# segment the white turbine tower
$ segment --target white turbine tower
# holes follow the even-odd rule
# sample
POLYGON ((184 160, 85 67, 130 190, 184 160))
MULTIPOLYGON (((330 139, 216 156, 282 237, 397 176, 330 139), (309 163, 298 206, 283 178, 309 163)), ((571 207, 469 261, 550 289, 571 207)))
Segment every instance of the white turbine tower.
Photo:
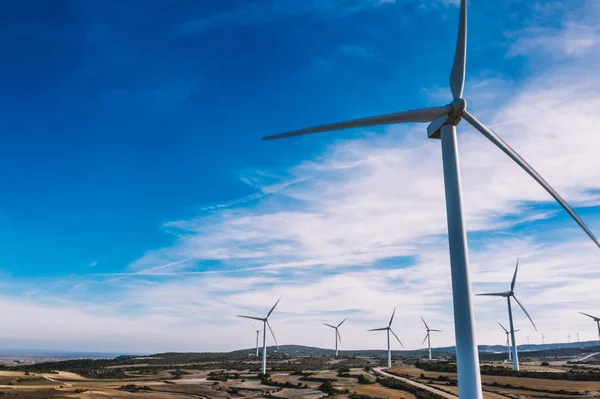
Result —
POLYGON ((545 341, 546 337, 543 333, 541 337, 541 338, 544 345, 545 345, 545 341))
POLYGON ((261 330, 260 330, 255 326, 252 324, 251 324, 254 329, 256 333, 256 355, 258 358, 259 354, 259 335, 261 330))
POLYGON ((529 346, 530 344, 530 336, 526 336, 526 337, 528 344, 529 346))
POLYGON ((336 326, 325 323, 322 323, 325 325, 334 329, 335 329, 335 357, 338 357, 338 339, 340 344, 341 342, 341 336, 339 332, 339 327, 348 319, 346 318, 336 326))
MULTIPOLYGON (((511 361, 512 359, 512 355, 510 342, 509 335, 510 333, 501 323, 497 322, 499 325, 504 331, 506 335, 506 343, 508 354, 508 360, 511 361)), ((515 330, 515 332, 521 331, 520 330, 520 329, 515 330)))
POLYGON ((262 373, 266 375, 266 353, 267 355, 266 346, 266 332, 267 326, 271 333, 277 347, 279 348, 277 342, 276 338, 268 320, 269 317, 281 299, 280 297, 275 304, 270 310, 264 318, 255 317, 251 316, 237 315, 237 317, 246 318, 255 320, 263 322, 263 339, 262 362, 262 373))
POLYGON ((567 336, 568 340, 569 345, 571 342, 571 335, 570 332, 567 336))
POLYGON ((390 335, 390 331, 404 349, 404 347, 402 343, 398 337, 393 331, 391 328, 392 322, 395 314, 396 306, 394 309, 388 325, 387 327, 373 329, 367 330, 370 331, 386 331, 387 333, 387 346, 388 350, 387 367, 391 367, 391 356, 390 335))
POLYGON ((430 332, 442 332, 442 330, 432 329, 430 329, 424 319, 421 317, 422 320, 426 328, 427 333, 424 340, 423 339, 422 345, 427 339, 428 345, 428 352, 429 360, 433 359, 432 358, 432 355, 430 337, 430 332))
POLYGON ((424 108, 341 122, 264 137, 267 140, 344 129, 412 122, 431 123, 427 128, 428 138, 441 139, 442 159, 445 189, 452 286, 458 374, 458 385, 461 391, 461 397, 472 399, 481 399, 482 395, 478 353, 475 337, 475 329, 468 261, 468 252, 462 205, 461 180, 459 170, 458 149, 456 137, 456 126, 464 119, 521 167, 553 197, 571 216, 596 244, 600 249, 600 243, 589 229, 570 207, 548 183, 517 153, 497 135, 467 111, 467 104, 463 97, 466 60, 467 28, 467 0, 461 0, 458 33, 453 64, 450 75, 450 85, 453 101, 449 104, 437 107, 424 108))
POLYGON ((581 314, 591 318, 596 322, 598 330, 598 335, 600 340, 600 318, 596 317, 586 313, 580 312, 579 313, 581 314))
POLYGON ((510 291, 498 293, 494 293, 476 294, 482 296, 498 296, 507 298, 508 311, 511 337, 513 354, 512 352, 513 367, 515 371, 519 371, 518 354, 516 342, 514 332, 514 328, 512 311, 511 304, 511 298, 514 299, 524 312, 528 318, 531 322, 535 330, 538 331, 533 321, 528 313, 524 307, 516 297, 514 291, 518 269, 519 263, 517 259, 517 263, 511 284, 510 291))

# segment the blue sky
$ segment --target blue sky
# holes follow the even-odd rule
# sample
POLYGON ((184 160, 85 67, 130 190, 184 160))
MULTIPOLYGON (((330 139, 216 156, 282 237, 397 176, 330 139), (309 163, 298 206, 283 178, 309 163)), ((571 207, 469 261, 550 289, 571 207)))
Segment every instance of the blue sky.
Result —
MULTIPOLYGON (((2 311, 12 327, 2 331, 5 346, 97 350, 220 350, 252 345, 252 336, 239 330, 245 324, 231 316, 240 312, 262 312, 282 294, 280 321, 274 323, 281 342, 328 345, 316 322, 355 315, 344 340, 353 348, 373 347, 363 328, 385 319, 395 303, 404 309, 403 333, 412 348, 420 345, 419 314, 449 328, 452 319, 439 142, 426 139, 425 126, 378 128, 265 143, 260 136, 321 123, 450 102, 448 78, 456 37, 457 6, 455 1, 262 1, 198 2, 181 0, 175 8, 162 1, 101 2, 85 1, 27 2, 0 5, 0 49, 5 60, 0 66, 1 109, 0 174, 0 263, 2 311), (176 327, 173 342, 163 340, 176 327), (65 325, 79 325, 68 334, 65 325)), ((600 236, 600 141, 589 128, 597 125, 598 86, 599 6, 592 1, 532 1, 470 2, 466 97, 471 111, 500 134, 568 199, 596 234, 600 236)), ((572 330, 552 323, 552 298, 557 298, 572 327, 591 340, 594 330, 574 312, 596 310, 586 302, 600 299, 593 286, 600 276, 597 250, 540 188, 506 158, 464 124, 459 128, 467 223, 470 234, 474 290, 505 289, 516 257, 523 259, 523 298, 547 337, 559 341, 572 330)), ((494 326, 496 318, 506 318, 501 303, 477 299, 479 342, 502 342, 494 326)), ((441 346, 454 342, 452 332, 438 338, 441 346)))

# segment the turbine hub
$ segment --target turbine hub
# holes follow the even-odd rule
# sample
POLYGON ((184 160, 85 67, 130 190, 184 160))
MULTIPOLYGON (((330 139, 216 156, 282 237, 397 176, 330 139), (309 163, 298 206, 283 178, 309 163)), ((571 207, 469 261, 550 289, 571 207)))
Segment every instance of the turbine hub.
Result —
POLYGON ((450 114, 452 117, 456 118, 460 118, 465 111, 467 106, 466 100, 462 98, 458 98, 453 100, 450 104, 453 110, 450 114))
POLYGON ((427 129, 429 139, 430 138, 437 139, 441 139, 440 130, 443 125, 450 125, 457 126, 461 119, 462 114, 465 112, 467 106, 466 101, 462 98, 456 98, 448 105, 453 109, 447 114, 443 115, 435 120, 431 122, 427 129))

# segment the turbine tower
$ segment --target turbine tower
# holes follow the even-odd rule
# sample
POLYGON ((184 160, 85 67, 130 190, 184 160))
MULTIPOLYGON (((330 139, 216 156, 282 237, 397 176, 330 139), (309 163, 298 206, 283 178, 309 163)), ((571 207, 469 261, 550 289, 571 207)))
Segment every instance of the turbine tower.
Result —
POLYGON ((462 205, 462 193, 456 134, 456 126, 464 119, 523 169, 561 205, 595 243, 600 249, 600 243, 589 229, 555 190, 517 153, 497 135, 466 110, 467 104, 463 96, 466 65, 467 21, 467 0, 461 0, 457 40, 453 64, 450 75, 450 88, 453 98, 452 103, 442 106, 417 109, 336 123, 263 137, 267 140, 344 129, 413 122, 430 123, 427 129, 428 137, 434 139, 441 139, 441 147, 446 203, 455 329, 458 372, 458 385, 461 391, 461 396, 470 399, 482 399, 482 393, 478 352, 475 337, 475 326, 468 263, 468 252, 462 205))
POLYGON ((516 267, 511 284, 510 291, 498 293, 494 293, 476 294, 483 296, 498 296, 507 298, 508 311, 510 327, 510 331, 512 344, 512 355, 513 367, 515 371, 519 371, 518 354, 516 342, 515 340, 513 318, 511 304, 511 298, 514 299, 524 312, 531 322, 535 330, 538 331, 533 321, 528 313, 524 307, 517 298, 514 293, 515 286, 518 269, 519 262, 517 258, 516 267))
POLYGON ((546 338, 544 334, 542 334, 541 338, 544 345, 545 345, 545 340, 546 338))
POLYGON ((571 335, 570 332, 567 336, 568 340, 569 345, 571 342, 571 335))
POLYGON ((254 329, 256 333, 256 357, 260 356, 259 355, 259 336, 260 330, 255 326, 252 324, 251 324, 254 329))
POLYGON ((348 319, 346 318, 343 320, 336 326, 325 323, 322 323, 325 325, 334 329, 335 329, 335 357, 338 357, 338 339, 340 344, 341 342, 341 336, 339 332, 339 327, 348 319))
POLYGON ((391 325, 395 314, 396 306, 394 309, 388 325, 387 327, 373 329, 367 330, 370 331, 386 331, 387 333, 387 345, 388 351, 387 368, 391 367, 391 357, 390 336, 390 331, 404 349, 404 347, 402 343, 398 337, 393 331, 391 328, 391 325))
POLYGON ((530 336, 526 336, 526 337, 528 344, 529 346, 530 344, 530 336))
POLYGON ((442 330, 432 329, 430 329, 424 319, 421 317, 422 320, 426 328, 427 333, 424 340, 423 339, 422 345, 427 339, 428 345, 428 352, 429 360, 433 359, 432 358, 432 355, 430 337, 430 332, 442 332, 442 330))
POLYGON ((270 310, 264 318, 254 317, 253 316, 237 315, 237 317, 251 319, 263 322, 263 339, 262 362, 262 374, 266 374, 266 332, 267 326, 277 346, 279 349, 275 335, 272 329, 268 320, 269 317, 281 299, 280 297, 275 304, 270 310))
POLYGON ((598 335, 600 340, 600 318, 596 317, 586 313, 580 312, 579 313, 581 314, 591 318, 596 322, 598 330, 598 335))
MULTIPOLYGON (((501 323, 497 322, 499 325, 504 331, 506 335, 506 343, 508 354, 508 360, 511 361, 512 359, 512 355, 510 342, 509 337, 510 332, 504 327, 501 323)), ((521 331, 520 330, 520 329, 515 330, 515 332, 521 331)))

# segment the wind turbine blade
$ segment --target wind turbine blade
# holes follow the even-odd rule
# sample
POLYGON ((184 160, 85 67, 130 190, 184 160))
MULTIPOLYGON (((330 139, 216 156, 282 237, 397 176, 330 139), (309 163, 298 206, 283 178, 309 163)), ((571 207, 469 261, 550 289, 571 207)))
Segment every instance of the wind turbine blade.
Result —
POLYGON ((600 243, 591 231, 576 214, 566 202, 530 165, 517 153, 497 135, 492 130, 488 128, 466 111, 465 111, 461 117, 465 120, 481 133, 506 154, 531 176, 535 180, 560 204, 588 235, 593 241, 600 249, 600 243))
POLYGON ((391 328, 389 330, 394 336, 400 344, 402 347, 403 349, 404 347, 402 343, 398 337, 391 328))
POLYGON ((388 325, 388 327, 391 327, 392 322, 395 314, 396 308, 395 306, 394 309, 388 325))
POLYGON ((281 297, 280 297, 275 304, 268 313, 266 317, 267 318, 269 317, 281 299, 281 297))
POLYGON ((600 318, 596 317, 586 313, 582 312, 577 312, 583 315, 585 315, 595 320, 596 320, 600 319, 600 318))
POLYGON ((279 350, 279 347, 277 341, 277 340, 268 320, 267 319, 266 323, 276 344, 276 345, 279 350))
POLYGON ((514 291, 518 269, 519 263, 519 259, 517 259, 516 267, 515 270, 511 284, 511 292, 514 291))
POLYGON ((423 345, 427 339, 429 335, 429 332, 428 332, 425 337, 423 341, 422 342, 423 345))
POLYGON ((508 294, 504 292, 502 293, 488 293, 476 294, 476 296, 497 296, 506 297, 507 295, 508 294))
POLYGON ((433 329, 431 330, 428 331, 435 332, 444 332, 442 330, 433 329))
POLYGON ((258 330, 253 324, 252 322, 251 325, 255 331, 259 331, 258 330))
POLYGON ((529 319, 533 326, 536 331, 537 331, 537 326, 536 328, 535 324, 527 311, 521 303, 517 298, 517 297, 513 295, 513 297, 518 304, 524 312, 529 319))
POLYGON ((460 10, 459 23, 457 41, 453 66, 451 71, 450 80, 450 86, 452 94, 454 98, 462 98, 463 94, 465 76, 466 62, 466 44, 467 38, 466 34, 467 26, 467 9, 466 0, 462 0, 460 10))
POLYGON ((446 114, 452 113, 452 108, 449 104, 444 106, 424 108, 393 113, 370 117, 340 122, 292 131, 263 137, 263 140, 270 140, 302 135, 353 128, 392 124, 397 123, 424 122, 430 122, 446 114))
POLYGON ((249 319, 258 320, 256 321, 261 321, 261 322, 265 320, 263 318, 253 317, 251 316, 237 315, 237 317, 245 318, 249 319))
POLYGON ((497 322, 500 327, 506 332, 504 333, 508 333, 508 331, 501 323, 497 322))
POLYGON ((423 318, 421 317, 422 320, 425 326, 428 331, 430 330, 427 324, 423 318))
POLYGON ((327 326, 335 329, 336 327, 332 325, 326 323, 322 323, 327 326))
POLYGON ((514 330, 514 332, 518 332, 522 330, 521 329, 518 329, 514 330))
POLYGON ((341 321, 337 326, 339 328, 347 319, 346 317, 343 321, 342 319, 342 323, 341 321))
POLYGON ((369 331, 384 331, 389 329, 389 327, 384 327, 386 328, 381 328, 366 330, 369 331))
POLYGON ((340 344, 342 342, 341 337, 341 336, 338 329, 336 329, 337 336, 339 340, 340 344))

